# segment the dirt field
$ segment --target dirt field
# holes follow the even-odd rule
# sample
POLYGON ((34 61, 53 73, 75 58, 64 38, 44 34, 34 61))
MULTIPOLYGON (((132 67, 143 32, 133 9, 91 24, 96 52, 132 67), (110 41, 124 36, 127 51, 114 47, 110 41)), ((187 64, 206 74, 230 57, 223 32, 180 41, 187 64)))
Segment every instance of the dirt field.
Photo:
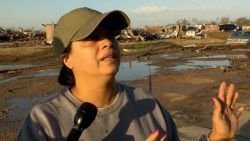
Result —
MULTIPOLYGON (((247 110, 242 116, 240 120, 240 126, 238 140, 242 141, 246 140, 250 140, 249 131, 250 133, 250 115, 249 111, 250 107, 250 57, 250 46, 224 46, 225 38, 229 35, 224 33, 222 34, 210 34, 208 39, 197 40, 183 39, 170 41, 183 46, 188 45, 196 45, 196 47, 176 47, 168 46, 155 49, 150 49, 131 53, 123 51, 122 62, 131 62, 141 60, 145 60, 146 57, 150 56, 149 65, 145 68, 151 70, 152 76, 148 75, 132 80, 123 80, 122 83, 137 87, 141 87, 148 91, 151 89, 152 93, 168 110, 176 122, 182 140, 195 140, 200 134, 205 133, 211 128, 211 117, 213 105, 210 101, 212 97, 216 95, 220 83, 223 81, 236 84, 237 89, 240 93, 239 105, 245 105, 247 110)), ((45 59, 48 57, 42 55, 45 47, 19 47, 17 48, 5 47, 6 43, 0 47, 0 63, 0 73, 0 140, 8 141, 13 139, 24 117, 34 105, 42 101, 50 98, 51 94, 61 87, 57 84, 56 75, 49 71, 60 69, 60 64, 56 58, 45 59), (13 68, 16 64, 22 64, 22 68, 13 68), (45 71, 50 72, 45 75, 40 74, 45 71), (8 68, 7 64, 11 64, 13 67, 8 68)))

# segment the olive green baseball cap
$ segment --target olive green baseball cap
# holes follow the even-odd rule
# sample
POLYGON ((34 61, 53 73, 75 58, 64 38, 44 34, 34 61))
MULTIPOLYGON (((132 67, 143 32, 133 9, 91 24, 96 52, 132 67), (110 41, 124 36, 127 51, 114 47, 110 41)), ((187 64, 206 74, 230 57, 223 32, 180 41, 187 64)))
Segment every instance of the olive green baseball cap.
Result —
POLYGON ((123 12, 119 10, 115 10, 110 12, 104 13, 102 13, 93 9, 86 7, 82 7, 84 8, 78 8, 67 13, 60 18, 56 25, 54 29, 53 38, 53 45, 55 49, 58 56, 60 56, 64 51, 71 43, 72 41, 76 41, 81 40, 87 37, 102 23, 109 26, 109 30, 120 30, 124 29, 129 26, 130 22, 130 21, 127 15, 123 12))

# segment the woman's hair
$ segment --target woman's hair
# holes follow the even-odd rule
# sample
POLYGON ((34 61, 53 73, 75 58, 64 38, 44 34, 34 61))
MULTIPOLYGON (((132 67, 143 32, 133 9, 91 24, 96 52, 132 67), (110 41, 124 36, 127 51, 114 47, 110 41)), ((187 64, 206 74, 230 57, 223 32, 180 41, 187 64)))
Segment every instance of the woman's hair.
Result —
MULTIPOLYGON (((63 65, 61 69, 59 74, 58 79, 59 84, 66 86, 70 86, 69 87, 75 86, 75 78, 72 70, 69 68, 63 63, 63 65)), ((71 45, 70 45, 64 50, 63 54, 67 54, 66 55, 70 53, 71 51, 71 45)))

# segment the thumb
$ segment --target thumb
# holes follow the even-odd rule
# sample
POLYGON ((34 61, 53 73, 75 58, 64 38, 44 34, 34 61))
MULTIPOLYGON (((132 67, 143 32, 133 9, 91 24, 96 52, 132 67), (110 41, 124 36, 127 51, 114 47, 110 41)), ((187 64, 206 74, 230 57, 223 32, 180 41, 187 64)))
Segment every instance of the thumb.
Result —
POLYGON ((241 114, 245 109, 245 107, 241 107, 237 110, 236 115, 236 117, 239 118, 241 114))
POLYGON ((222 106, 220 102, 215 98, 211 98, 213 99, 211 100, 214 105, 213 119, 221 118, 222 116, 222 106))

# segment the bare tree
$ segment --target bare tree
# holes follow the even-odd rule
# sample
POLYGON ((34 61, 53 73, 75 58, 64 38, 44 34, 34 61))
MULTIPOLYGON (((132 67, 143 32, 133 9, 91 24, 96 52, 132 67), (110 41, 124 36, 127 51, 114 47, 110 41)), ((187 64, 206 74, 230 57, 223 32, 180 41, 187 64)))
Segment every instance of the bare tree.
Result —
POLYGON ((177 20, 176 23, 176 24, 185 25, 183 26, 188 25, 190 24, 189 19, 188 21, 185 17, 184 19, 177 20))
POLYGON ((235 20, 235 22, 236 24, 241 25, 250 25, 250 19, 248 19, 245 17, 241 17, 235 20))
POLYGON ((230 20, 229 16, 227 17, 221 17, 219 21, 220 24, 225 24, 230 22, 230 20))

